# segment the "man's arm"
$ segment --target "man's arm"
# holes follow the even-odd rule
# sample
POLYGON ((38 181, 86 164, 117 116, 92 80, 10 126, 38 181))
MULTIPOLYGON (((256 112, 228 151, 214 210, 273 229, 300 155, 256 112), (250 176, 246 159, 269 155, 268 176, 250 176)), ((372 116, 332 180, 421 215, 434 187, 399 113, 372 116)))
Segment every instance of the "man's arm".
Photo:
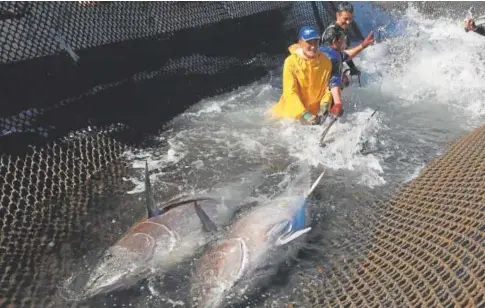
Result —
POLYGON ((329 84, 330 91, 331 91, 334 104, 342 104, 341 93, 342 79, 340 75, 339 68, 339 63, 334 60, 332 60, 332 72, 329 84))
MULTIPOLYGON (((342 105, 341 91, 342 81, 342 77, 340 74, 340 67, 339 63, 340 59, 336 59, 325 49, 321 50, 331 61, 331 76, 327 86, 331 89, 330 90, 333 102, 333 106, 330 111, 332 112, 337 111, 339 117, 341 115, 342 105), (333 108, 338 105, 337 109, 333 108)), ((341 57, 340 53, 338 57, 341 57)))
POLYGON ((344 53, 347 55, 346 60, 343 60, 348 63, 356 56, 362 51, 365 49, 362 45, 363 44, 359 44, 359 45, 351 49, 348 49, 343 52, 344 53))
POLYGON ((334 104, 337 105, 342 104, 341 87, 332 87, 331 90, 333 101, 334 104))
POLYGON ((483 36, 485 36, 485 25, 483 24, 481 25, 480 25, 476 27, 474 32, 475 32, 483 36))
POLYGON ((344 60, 344 61, 348 61, 347 62, 353 58, 370 45, 374 43, 375 39, 374 41, 373 35, 374 33, 375 32, 371 31, 368 36, 364 39, 362 43, 351 49, 345 50, 345 52, 348 56, 348 60, 344 60))
POLYGON ((361 44, 351 49, 346 50, 342 53, 345 55, 343 61, 346 62, 350 69, 351 75, 359 75, 360 73, 356 66, 352 60, 352 58, 359 54, 360 52, 366 48, 366 47, 374 42, 373 35, 373 31, 371 31, 361 44))

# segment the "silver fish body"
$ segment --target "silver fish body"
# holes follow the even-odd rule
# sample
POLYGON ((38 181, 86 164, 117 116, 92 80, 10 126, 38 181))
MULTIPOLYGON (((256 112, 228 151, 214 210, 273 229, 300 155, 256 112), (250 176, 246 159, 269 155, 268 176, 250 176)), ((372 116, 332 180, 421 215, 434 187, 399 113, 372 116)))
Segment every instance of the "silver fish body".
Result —
POLYGON ((192 279, 191 295, 193 307, 206 308, 216 308, 223 307, 228 301, 234 303, 240 302, 241 296, 247 291, 260 284, 274 273, 275 267, 292 255, 296 253, 304 242, 307 232, 311 230, 308 222, 311 215, 308 205, 308 198, 322 179, 324 173, 323 171, 304 196, 282 196, 252 210, 236 221, 230 228, 225 239, 209 247, 197 263, 192 279))
POLYGON ((142 279, 147 277, 153 272, 162 273, 181 261, 191 256, 210 239, 210 233, 204 232, 204 226, 195 211, 194 202, 197 202, 210 218, 216 221, 224 220, 227 210, 220 200, 205 198, 191 198, 189 202, 171 209, 161 215, 149 218, 135 225, 116 243, 107 250, 98 264, 90 275, 83 292, 85 297, 90 297, 102 293, 107 293, 115 290, 132 286, 142 279))
POLYGON ((276 266, 285 260, 297 250, 288 249, 287 245, 293 245, 304 239, 302 235, 309 231, 308 226, 295 231, 294 224, 295 218, 302 209, 308 215, 304 206, 306 201, 302 196, 293 198, 281 198, 255 209, 240 219, 232 225, 226 239, 209 248, 199 261, 194 276, 192 294, 194 301, 194 307, 201 307, 212 308, 221 307, 227 299, 232 298, 237 301, 237 296, 268 278, 276 266))

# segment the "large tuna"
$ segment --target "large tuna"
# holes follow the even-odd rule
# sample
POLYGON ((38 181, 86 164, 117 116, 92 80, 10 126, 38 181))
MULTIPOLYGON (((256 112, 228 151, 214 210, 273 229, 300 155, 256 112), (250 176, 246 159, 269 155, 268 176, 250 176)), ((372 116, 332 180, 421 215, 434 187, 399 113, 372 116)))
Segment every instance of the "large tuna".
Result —
POLYGON ((170 203, 160 209, 156 208, 148 175, 148 167, 146 166, 145 177, 147 208, 148 215, 147 219, 135 225, 115 244, 106 251, 104 255, 90 275, 83 292, 84 298, 132 286, 153 273, 162 274, 176 264, 193 255, 195 251, 207 243, 219 226, 227 222, 232 216, 234 208, 228 207, 220 195, 215 197, 207 196, 200 196, 181 199, 170 203))
POLYGON ((281 197, 274 200, 249 212, 231 226, 226 239, 211 246, 199 260, 193 276, 192 293, 193 307, 217 308, 224 306, 226 300, 234 303, 239 301, 240 297, 247 289, 251 290, 265 280, 271 277, 277 266, 295 252, 304 239, 304 235, 311 229, 308 225, 306 217, 309 213, 307 209, 308 197, 322 178, 323 172, 312 186, 305 196, 281 197))

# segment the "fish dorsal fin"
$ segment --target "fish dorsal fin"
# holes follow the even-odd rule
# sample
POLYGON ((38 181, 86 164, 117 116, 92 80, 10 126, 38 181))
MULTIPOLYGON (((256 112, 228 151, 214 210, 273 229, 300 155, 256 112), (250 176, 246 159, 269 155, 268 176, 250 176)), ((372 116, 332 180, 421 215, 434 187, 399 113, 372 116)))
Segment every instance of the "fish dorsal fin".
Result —
POLYGON ((325 171, 323 171, 317 179, 312 185, 309 190, 305 195, 305 199, 306 199, 312 194, 314 190, 318 185, 322 178, 325 173, 325 171))
POLYGON ((203 227, 206 232, 216 232, 217 228, 215 224, 209 217, 207 214, 197 202, 198 201, 194 201, 194 204, 195 210, 199 218, 202 223, 203 227))
POLYGON ((147 214, 148 218, 152 218, 153 217, 158 216, 163 212, 156 208, 151 185, 149 177, 148 166, 148 164, 146 160, 145 175, 145 193, 147 210, 147 214))

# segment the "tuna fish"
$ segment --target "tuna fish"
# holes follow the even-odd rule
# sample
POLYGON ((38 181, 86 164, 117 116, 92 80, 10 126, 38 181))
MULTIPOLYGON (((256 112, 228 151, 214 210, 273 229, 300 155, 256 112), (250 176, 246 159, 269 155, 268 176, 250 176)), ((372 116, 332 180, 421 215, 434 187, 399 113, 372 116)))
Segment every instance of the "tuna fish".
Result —
POLYGON ((200 196, 180 199, 170 203, 159 209, 155 205, 151 186, 148 175, 148 165, 145 169, 146 198, 148 218, 133 226, 120 240, 107 250, 89 277, 84 289, 83 297, 88 298, 98 294, 131 287, 141 280, 148 277, 153 273, 162 274, 178 263, 193 255, 195 251, 207 243, 218 229, 216 222, 220 225, 228 220, 231 211, 221 199, 208 196, 200 196))
POLYGON ((233 224, 224 240, 218 242, 210 247, 202 256, 198 262, 193 275, 191 295, 193 302, 193 307, 215 308, 224 306, 227 299, 235 304, 246 291, 260 285, 274 274, 276 267, 297 251, 298 246, 302 244, 306 233, 311 230, 307 223, 307 217, 309 213, 307 209, 308 198, 323 176, 323 172, 312 186, 307 194, 303 196, 282 196, 254 209, 233 224))

